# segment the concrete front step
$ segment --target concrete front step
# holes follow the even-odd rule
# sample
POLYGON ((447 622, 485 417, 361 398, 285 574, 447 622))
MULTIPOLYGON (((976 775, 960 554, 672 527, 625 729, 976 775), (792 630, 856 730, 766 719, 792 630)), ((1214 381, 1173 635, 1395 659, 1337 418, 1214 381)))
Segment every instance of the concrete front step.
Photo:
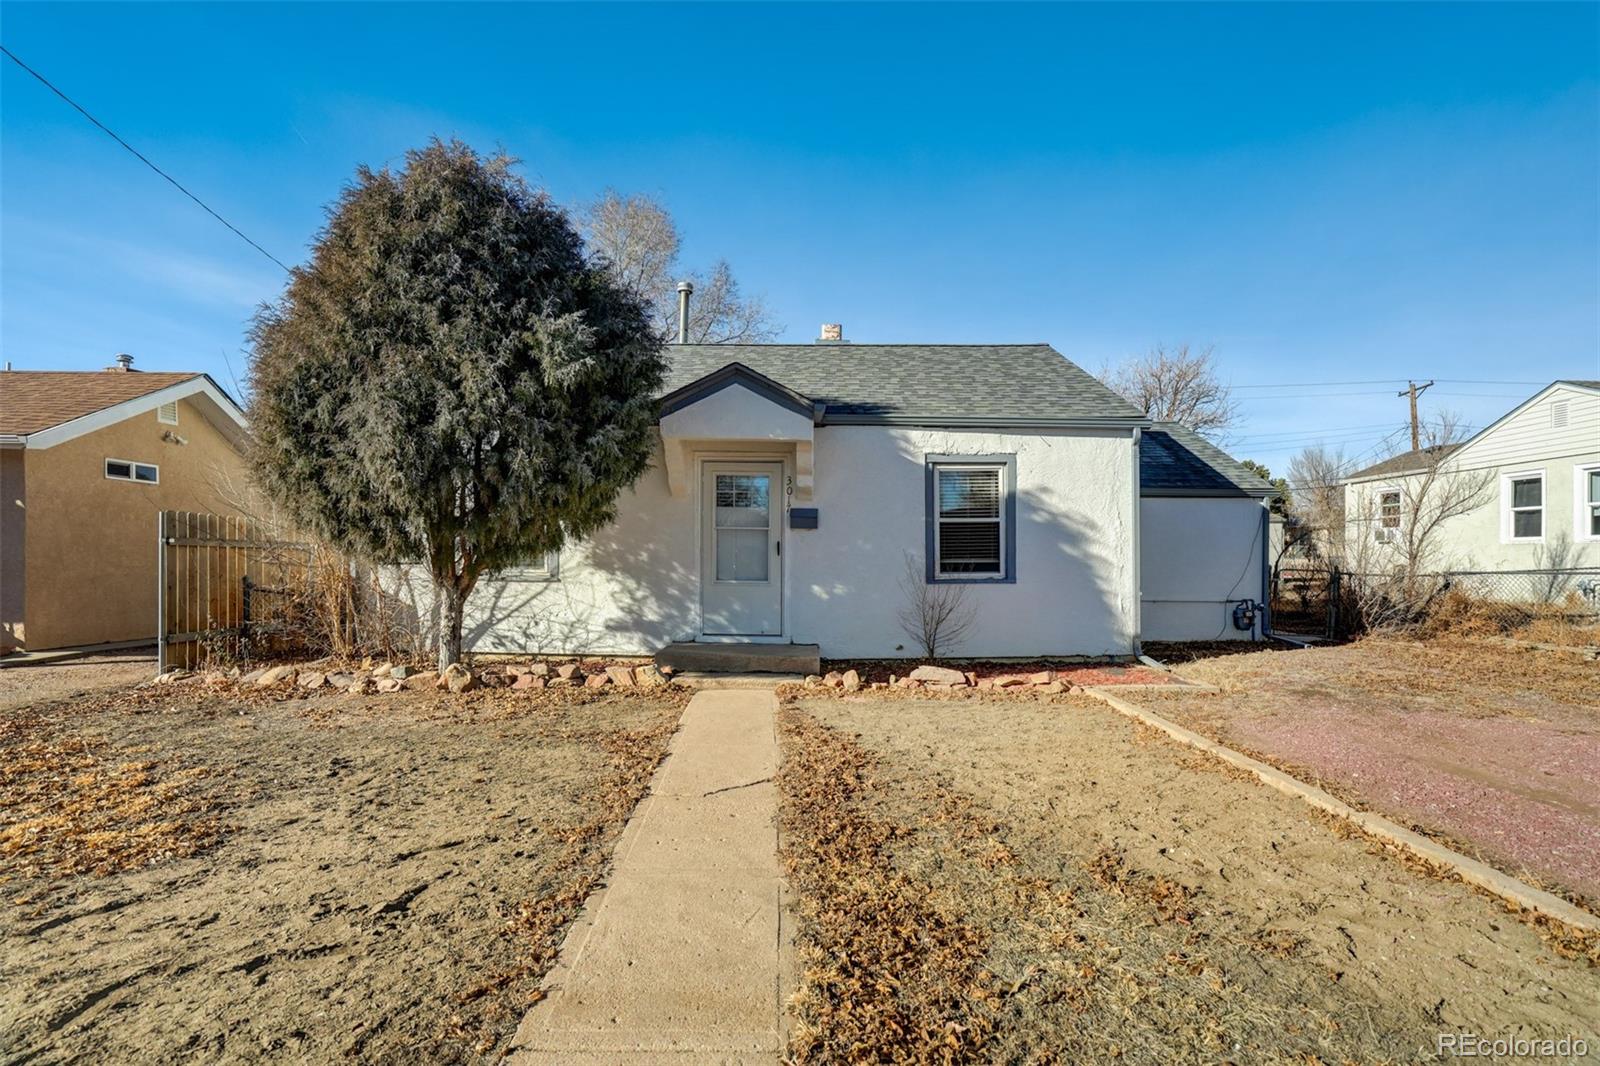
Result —
POLYGON ((695 689, 772 689, 783 683, 803 683, 805 675, 769 673, 748 674, 705 673, 697 671, 675 672, 672 677, 673 684, 695 689))
POLYGON ((671 668, 678 673, 713 674, 793 674, 803 675, 820 673, 820 647, 815 644, 766 644, 677 642, 662 648, 655 656, 656 665, 671 668))

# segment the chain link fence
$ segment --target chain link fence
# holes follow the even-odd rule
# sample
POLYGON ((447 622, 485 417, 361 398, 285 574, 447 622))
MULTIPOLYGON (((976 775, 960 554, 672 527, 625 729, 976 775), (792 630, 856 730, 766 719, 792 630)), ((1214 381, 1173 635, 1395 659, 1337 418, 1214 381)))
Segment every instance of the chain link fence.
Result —
POLYGON ((1600 567, 1501 571, 1456 571, 1417 575, 1405 581, 1393 573, 1358 573, 1330 566, 1278 568, 1273 573, 1271 611, 1274 632, 1341 640, 1374 627, 1421 626, 1439 629, 1461 628, 1481 632, 1513 633, 1537 626, 1589 643, 1600 642, 1600 567))

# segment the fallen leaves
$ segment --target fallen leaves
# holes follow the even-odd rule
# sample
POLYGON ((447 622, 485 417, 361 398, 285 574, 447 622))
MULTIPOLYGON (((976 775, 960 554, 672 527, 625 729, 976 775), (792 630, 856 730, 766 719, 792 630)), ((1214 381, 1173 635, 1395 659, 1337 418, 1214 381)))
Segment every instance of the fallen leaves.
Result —
POLYGON ((1002 994, 1001 981, 984 965, 988 939, 956 914, 938 907, 925 887, 895 869, 884 853, 909 828, 871 817, 859 803, 870 788, 874 762, 863 750, 804 714, 784 710, 785 762, 779 781, 783 799, 784 859, 797 894, 802 926, 798 947, 805 979, 793 1002, 798 1018, 789 1049, 795 1062, 858 1061, 942 1063, 972 1060, 992 1033, 1002 994))
POLYGON ((190 764, 175 756, 126 760, 125 753, 32 709, 9 713, 0 735, 0 857, 6 860, 10 876, 92 874, 103 875, 196 854, 224 837, 227 828, 220 817, 226 801, 218 769, 190 764))

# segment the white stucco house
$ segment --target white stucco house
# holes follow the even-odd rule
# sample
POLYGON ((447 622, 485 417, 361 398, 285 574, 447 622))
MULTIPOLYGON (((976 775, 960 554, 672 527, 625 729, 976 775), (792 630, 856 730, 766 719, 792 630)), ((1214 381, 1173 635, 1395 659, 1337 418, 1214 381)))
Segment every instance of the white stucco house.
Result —
POLYGON ((1439 449, 1404 453, 1368 467, 1344 479, 1346 556, 1382 560, 1385 549, 1397 543, 1423 501, 1417 500, 1423 469, 1436 464, 1439 478, 1460 478, 1481 489, 1477 507, 1440 523, 1437 554, 1441 569, 1504 572, 1564 568, 1600 568, 1600 380, 1563 380, 1552 383, 1464 442, 1439 449))
POLYGON ((673 345, 669 378, 660 399, 659 438, 653 467, 621 498, 613 526, 537 565, 481 582, 468 601, 465 640, 470 651, 650 655, 673 643, 815 645, 825 657, 896 657, 922 654, 898 622, 909 559, 922 583, 965 587, 977 624, 955 655, 966 657, 1128 656, 1146 639, 1261 637, 1269 487, 1193 434, 1152 420, 1047 345, 818 344, 673 345))

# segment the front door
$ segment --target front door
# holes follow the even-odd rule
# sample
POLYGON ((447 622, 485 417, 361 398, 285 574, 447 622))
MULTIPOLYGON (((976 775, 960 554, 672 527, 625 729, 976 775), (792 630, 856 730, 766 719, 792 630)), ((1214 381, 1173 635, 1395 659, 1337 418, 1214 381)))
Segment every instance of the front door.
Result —
POLYGON ((701 493, 702 507, 701 581, 704 634, 710 636, 779 636, 782 632, 781 485, 782 463, 716 462, 703 465, 701 493))

